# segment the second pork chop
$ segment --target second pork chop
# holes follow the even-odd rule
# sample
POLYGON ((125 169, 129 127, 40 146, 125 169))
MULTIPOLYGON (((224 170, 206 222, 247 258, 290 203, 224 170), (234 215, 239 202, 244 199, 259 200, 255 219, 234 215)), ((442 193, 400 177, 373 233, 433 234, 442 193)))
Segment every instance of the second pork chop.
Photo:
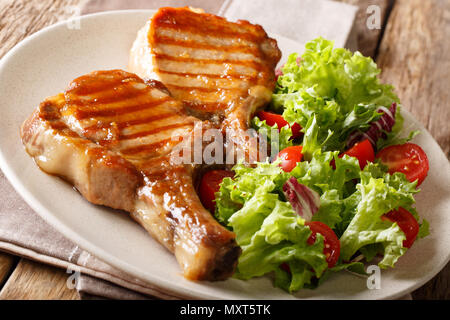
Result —
POLYGON ((160 80, 176 99, 183 101, 189 112, 203 119, 210 119, 227 134, 228 147, 235 147, 242 154, 246 154, 253 148, 248 138, 250 119, 257 109, 270 102, 272 92, 276 84, 274 69, 280 59, 281 54, 274 39, 269 38, 261 26, 252 24, 246 21, 230 22, 223 18, 187 8, 161 8, 139 32, 130 52, 129 69, 143 78, 160 80))

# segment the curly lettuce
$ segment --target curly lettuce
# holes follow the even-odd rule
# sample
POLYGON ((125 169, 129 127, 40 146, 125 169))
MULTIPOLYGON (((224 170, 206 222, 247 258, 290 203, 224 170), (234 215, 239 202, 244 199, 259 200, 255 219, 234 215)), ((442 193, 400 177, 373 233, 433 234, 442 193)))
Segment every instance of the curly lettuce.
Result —
POLYGON ((304 220, 295 213, 290 203, 284 199, 282 188, 285 182, 291 175, 283 171, 277 163, 259 163, 256 167, 252 168, 239 164, 233 168, 236 174, 234 179, 224 178, 216 198, 216 216, 218 220, 232 229, 236 234, 236 240, 242 251, 235 276, 241 279, 248 279, 266 274, 275 271, 275 284, 280 287, 291 292, 296 291, 311 283, 313 277, 320 277, 327 267, 326 257, 323 253, 323 238, 318 236, 314 245, 308 245, 307 240, 311 234, 310 228, 304 225, 304 220), (288 264, 293 275, 286 282, 286 272, 280 269, 280 265, 284 263, 288 264))
POLYGON ((287 126, 281 127, 283 128, 278 128, 277 123, 270 127, 266 122, 266 120, 261 120, 257 117, 252 118, 252 127, 257 131, 259 135, 267 141, 268 146, 270 146, 271 155, 276 155, 280 151, 288 147, 293 145, 291 138, 292 132, 291 128, 287 126))
MULTIPOLYGON (((419 220, 418 216, 413 207, 417 183, 410 183, 402 173, 389 174, 381 163, 371 163, 361 170, 357 159, 347 156, 339 157, 339 152, 315 152, 309 161, 302 161, 289 173, 282 171, 277 161, 273 163, 261 163, 249 168, 240 163, 233 168, 236 173, 234 178, 224 178, 216 198, 216 218, 236 233, 236 240, 242 251, 235 276, 241 279, 248 279, 274 272, 274 284, 292 293, 304 287, 313 288, 322 282, 321 277, 325 274, 347 269, 364 273, 361 263, 351 262, 355 255, 362 254, 368 262, 381 253, 384 257, 378 265, 383 268, 390 267, 408 250, 403 246, 405 235, 397 224, 381 218, 384 214, 399 207, 407 209, 419 220), (315 245, 307 245, 307 239, 311 233, 309 227, 305 226, 305 220, 297 214, 284 196, 283 187, 286 181, 294 177, 300 183, 317 192, 320 196, 320 207, 311 220, 324 222, 340 237, 341 253, 338 264, 332 269, 327 268, 326 258, 323 254, 323 238, 318 236, 315 245), (288 264, 290 272, 286 272, 280 265, 288 264)), ((428 223, 422 220, 418 237, 424 237, 428 232, 428 223)))
POLYGON ((395 122, 376 142, 378 148, 411 138, 417 133, 413 132, 406 139, 398 136, 403 124, 398 97, 394 94, 392 86, 380 83, 378 76, 380 71, 371 59, 341 48, 333 48, 333 42, 320 38, 307 43, 305 52, 299 60, 298 54, 292 54, 282 69, 283 73, 278 79, 271 106, 272 110, 281 114, 291 124, 300 123, 304 134, 301 140, 291 141, 292 132, 287 126, 280 129, 270 126, 256 117, 252 121, 253 127, 266 138, 272 150, 279 150, 295 144, 302 144, 303 160, 290 172, 283 172, 278 163, 261 162, 250 168, 238 163, 234 168, 235 178, 224 178, 216 198, 216 219, 236 233, 236 240, 243 250, 234 276, 243 279, 247 279, 273 273, 275 285, 290 292, 318 286, 332 273, 347 269, 364 275, 364 265, 360 261, 361 256, 368 262, 380 253, 383 257, 378 265, 383 268, 393 267, 395 263, 408 249, 402 246, 406 236, 396 223, 381 217, 388 212, 402 207, 412 213, 420 225, 418 239, 429 233, 427 220, 421 221, 414 207, 414 194, 418 192, 415 183, 410 183, 402 173, 389 174, 386 167, 378 161, 368 164, 361 170, 357 159, 346 155, 339 156, 346 147, 349 135, 353 132, 366 132, 382 115, 379 110, 385 110, 396 103, 395 122), (329 268, 323 251, 324 245, 323 237, 318 235, 313 246, 307 243, 311 231, 303 218, 297 214, 283 192, 283 185, 293 177, 299 183, 316 192, 320 197, 320 207, 312 216, 312 220, 323 222, 331 228, 340 239, 341 251, 339 261, 333 268, 329 268))
POLYGON ((380 83, 378 76, 380 71, 370 57, 365 57, 359 52, 354 53, 342 48, 333 48, 333 42, 320 37, 307 43, 306 48, 298 64, 299 56, 295 53, 291 54, 282 69, 283 74, 278 77, 276 90, 273 95, 271 108, 275 111, 281 113, 290 124, 297 123, 301 125, 304 133, 314 119, 318 126, 317 139, 318 143, 315 147, 325 151, 343 151, 346 146, 345 142, 351 133, 356 130, 364 132, 382 115, 379 110, 380 107, 389 108, 393 103, 397 103, 398 107, 395 115, 399 120, 386 140, 394 139, 403 125, 400 113, 399 99, 395 94, 391 85, 380 83))

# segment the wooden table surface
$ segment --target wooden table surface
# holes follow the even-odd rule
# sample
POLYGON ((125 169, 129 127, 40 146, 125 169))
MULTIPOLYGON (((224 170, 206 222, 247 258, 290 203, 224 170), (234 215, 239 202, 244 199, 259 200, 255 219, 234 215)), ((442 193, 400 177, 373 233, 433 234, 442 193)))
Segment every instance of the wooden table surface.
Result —
MULTIPOLYGON (((449 97, 450 79, 450 0, 339 0, 360 6, 356 24, 357 38, 360 49, 364 54, 373 56, 382 71, 381 80, 394 85, 404 107, 423 123, 450 159, 450 101, 449 97), (377 5, 380 9, 382 24, 381 30, 368 30, 366 23, 368 16, 367 9, 369 5, 377 5)), ((0 252, 0 299, 79 299, 77 292, 66 285, 68 274, 57 268, 8 254, 0 252)), ((44 27, 68 18, 77 12, 73 8, 84 5, 87 0, 32 0, 0 0, 0 58, 16 44, 23 39, 44 27)), ((450 263, 433 279, 413 293, 413 299, 450 299, 450 263)))

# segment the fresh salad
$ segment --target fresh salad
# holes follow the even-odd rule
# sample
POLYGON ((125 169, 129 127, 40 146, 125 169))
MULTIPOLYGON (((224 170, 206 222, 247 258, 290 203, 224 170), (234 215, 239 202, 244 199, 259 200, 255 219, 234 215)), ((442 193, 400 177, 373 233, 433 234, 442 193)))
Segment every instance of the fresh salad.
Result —
POLYGON ((396 262, 415 242, 429 233, 427 221, 420 218, 414 207, 414 198, 429 169, 427 156, 420 146, 409 142, 418 132, 412 132, 405 138, 398 136, 403 125, 400 102, 390 85, 380 83, 377 75, 381 72, 371 58, 340 48, 333 48, 333 42, 319 38, 306 44, 304 55, 291 54, 278 76, 277 83, 269 109, 256 114, 251 124, 257 130, 276 128, 278 133, 277 144, 271 143, 274 137, 266 136, 270 145, 281 150, 276 157, 252 166, 237 163, 231 171, 221 170, 211 171, 203 177, 200 189, 201 199, 222 224, 235 232, 237 242, 242 249, 235 276, 243 280, 272 273, 275 286, 294 292, 303 288, 315 288, 323 282, 329 274, 345 270, 365 274, 364 262, 377 263, 380 268, 393 267, 396 262))

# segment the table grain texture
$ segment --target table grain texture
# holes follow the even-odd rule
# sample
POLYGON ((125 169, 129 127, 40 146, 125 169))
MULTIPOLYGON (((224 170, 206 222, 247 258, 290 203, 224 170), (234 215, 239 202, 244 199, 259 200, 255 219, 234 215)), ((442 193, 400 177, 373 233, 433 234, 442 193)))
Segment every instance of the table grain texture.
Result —
MULTIPOLYGON (((450 44, 450 0, 336 0, 360 6, 355 25, 355 31, 360 51, 375 58, 376 62, 382 69, 381 80, 394 85, 404 107, 423 123, 441 147, 448 158, 450 158, 450 44), (365 24, 369 15, 367 11, 368 5, 377 5, 380 9, 382 29, 369 30, 365 24)), ((80 299, 75 289, 68 289, 67 283, 68 275, 64 270, 0 252, 0 299, 80 299)), ((89 0, 0 0, 0 58, 20 41, 44 27, 73 16, 78 11, 73 8, 80 8, 89 0)), ((450 299, 450 263, 435 277, 423 286, 412 293, 414 299, 450 299)))

